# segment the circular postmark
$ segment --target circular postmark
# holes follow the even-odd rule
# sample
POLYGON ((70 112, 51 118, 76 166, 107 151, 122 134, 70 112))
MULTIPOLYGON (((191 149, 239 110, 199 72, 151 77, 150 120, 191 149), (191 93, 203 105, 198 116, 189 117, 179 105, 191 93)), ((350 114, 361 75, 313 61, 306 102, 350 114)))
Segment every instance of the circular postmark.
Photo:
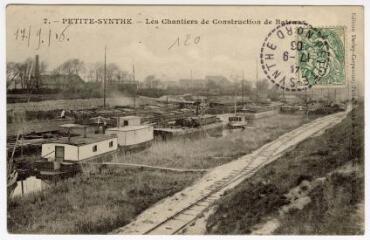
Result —
POLYGON ((327 41, 326 36, 321 29, 313 27, 304 21, 287 21, 277 26, 269 32, 265 39, 261 48, 260 59, 261 66, 264 73, 269 80, 277 86, 285 90, 292 91, 301 91, 311 87, 316 84, 329 73, 330 51, 330 47, 327 41))

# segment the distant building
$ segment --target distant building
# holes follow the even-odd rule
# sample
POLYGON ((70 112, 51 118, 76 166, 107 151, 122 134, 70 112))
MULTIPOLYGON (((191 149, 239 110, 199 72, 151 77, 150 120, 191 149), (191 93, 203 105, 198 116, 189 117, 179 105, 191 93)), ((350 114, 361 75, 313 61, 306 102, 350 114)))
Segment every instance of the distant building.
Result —
POLYGON ((69 75, 63 74, 46 74, 40 76, 41 84, 41 88, 50 89, 65 89, 69 87, 69 86, 73 86, 77 87, 84 84, 84 82, 79 75, 73 74, 69 75))
POLYGON ((163 84, 161 80, 157 78, 153 75, 149 75, 151 76, 147 76, 144 81, 142 86, 144 87, 142 88, 153 89, 159 89, 163 88, 163 84))
POLYGON ((351 98, 350 92, 348 88, 347 87, 343 87, 331 88, 330 87, 318 88, 312 87, 314 88, 309 89, 307 93, 308 97, 309 97, 314 100, 320 100, 339 101, 343 101, 351 98))
POLYGON ((304 100, 303 98, 298 96, 294 94, 289 94, 291 95, 285 94, 283 98, 281 99, 287 103, 292 104, 301 104, 305 101, 304 100))
POLYGON ((169 81, 163 81, 162 84, 164 89, 175 88, 179 86, 178 82, 174 81, 167 80, 169 81))
POLYGON ((206 87, 206 81, 205 83, 204 79, 180 79, 179 82, 179 87, 183 88, 184 89, 202 89, 206 87))
POLYGON ((209 75, 205 77, 205 81, 207 82, 207 85, 214 85, 216 87, 224 88, 230 86, 231 82, 225 77, 221 75, 209 75))

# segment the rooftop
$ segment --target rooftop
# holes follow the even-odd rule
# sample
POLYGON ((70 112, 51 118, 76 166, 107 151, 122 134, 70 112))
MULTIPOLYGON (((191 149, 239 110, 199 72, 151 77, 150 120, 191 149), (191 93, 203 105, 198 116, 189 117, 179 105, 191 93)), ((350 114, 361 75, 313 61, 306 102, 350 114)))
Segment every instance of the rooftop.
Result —
POLYGON ((49 142, 47 143, 56 143, 67 144, 71 145, 80 146, 95 143, 97 143, 105 140, 117 138, 109 135, 99 134, 93 134, 95 135, 87 136, 85 139, 83 136, 79 136, 71 137, 69 141, 68 138, 63 138, 49 142))
POLYGON ((125 120, 133 119, 137 119, 142 117, 136 116, 125 116, 123 117, 119 117, 122 119, 127 119, 125 120))
POLYGON ((120 131, 124 132, 127 131, 131 131, 147 128, 151 126, 148 125, 136 125, 131 126, 128 126, 116 128, 107 128, 106 131, 120 131))
POLYGON ((193 116, 188 118, 195 119, 204 119, 211 118, 215 118, 218 116, 209 114, 203 114, 205 115, 193 116))
POLYGON ((78 124, 70 123, 66 124, 60 125, 60 127, 65 128, 85 128, 86 126, 78 124))

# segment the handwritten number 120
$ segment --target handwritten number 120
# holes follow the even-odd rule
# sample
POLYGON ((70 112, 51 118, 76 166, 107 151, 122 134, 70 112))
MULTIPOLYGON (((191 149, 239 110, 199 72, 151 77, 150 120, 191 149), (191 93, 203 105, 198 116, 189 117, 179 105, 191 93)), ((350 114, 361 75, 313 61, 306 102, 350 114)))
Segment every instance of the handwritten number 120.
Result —
POLYGON ((183 38, 177 37, 175 41, 169 46, 169 50, 176 46, 178 47, 182 46, 197 45, 200 41, 200 36, 197 36, 193 37, 189 34, 187 34, 185 38, 183 38))

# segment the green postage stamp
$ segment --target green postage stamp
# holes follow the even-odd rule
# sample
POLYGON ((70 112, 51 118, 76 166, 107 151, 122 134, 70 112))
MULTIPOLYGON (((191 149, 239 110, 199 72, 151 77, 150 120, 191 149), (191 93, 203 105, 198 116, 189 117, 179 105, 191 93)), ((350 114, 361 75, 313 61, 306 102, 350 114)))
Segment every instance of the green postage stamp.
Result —
POLYGON ((335 27, 319 27, 311 29, 308 29, 307 34, 297 34, 297 35, 302 43, 302 50, 298 51, 298 61, 301 73, 300 75, 308 81, 310 86, 321 87, 341 86, 345 86, 346 82, 345 69, 345 50, 344 39, 345 31, 344 27, 339 26, 335 27))
POLYGON ((260 58, 262 69, 266 76, 274 85, 285 90, 294 92, 305 90, 312 87, 340 87, 346 85, 345 66, 345 27, 317 27, 312 25, 305 21, 286 21, 277 26, 270 31, 265 38, 260 53, 260 58))

